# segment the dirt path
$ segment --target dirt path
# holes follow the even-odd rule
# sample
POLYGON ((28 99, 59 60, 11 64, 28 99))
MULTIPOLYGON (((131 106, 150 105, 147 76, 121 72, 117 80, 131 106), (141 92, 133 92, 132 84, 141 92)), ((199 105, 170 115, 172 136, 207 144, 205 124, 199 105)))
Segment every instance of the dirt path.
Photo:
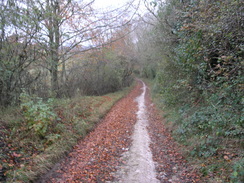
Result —
POLYGON ((187 166, 186 162, 178 151, 178 147, 172 140, 170 134, 166 131, 161 118, 156 110, 150 100, 148 89, 143 82, 139 81, 136 87, 125 97, 118 102, 110 111, 96 129, 92 132, 83 140, 76 145, 71 153, 47 175, 42 178, 39 182, 52 182, 56 183, 77 182, 92 183, 107 182, 142 183, 173 182, 197 182, 198 178, 192 167, 187 166))
POLYGON ((117 177, 117 182, 121 182, 128 183, 126 182, 135 183, 155 183, 160 182, 156 178, 155 164, 152 158, 152 153, 150 147, 150 138, 147 129, 148 124, 147 115, 147 107, 145 106, 145 102, 146 86, 144 82, 140 81, 143 86, 141 95, 136 98, 138 105, 137 118, 137 122, 134 128, 134 132, 132 136, 132 144, 129 151, 123 154, 123 158, 126 163, 125 165, 120 167, 115 177, 117 177))

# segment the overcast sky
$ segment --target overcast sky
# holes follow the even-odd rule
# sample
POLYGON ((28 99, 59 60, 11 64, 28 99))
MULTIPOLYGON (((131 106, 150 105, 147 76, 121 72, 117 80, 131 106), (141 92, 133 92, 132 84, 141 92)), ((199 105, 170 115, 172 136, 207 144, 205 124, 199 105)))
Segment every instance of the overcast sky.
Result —
POLYGON ((117 8, 129 1, 130 0, 95 0, 95 1, 94 5, 99 8, 117 8))
POLYGON ((94 4, 93 4, 95 8, 102 9, 108 9, 106 10, 111 9, 109 10, 114 9, 121 7, 127 3, 133 1, 134 1, 133 3, 135 7, 137 7, 139 2, 141 2, 140 4, 140 8, 139 8, 141 13, 145 13, 146 11, 146 9, 142 0, 95 0, 94 4))

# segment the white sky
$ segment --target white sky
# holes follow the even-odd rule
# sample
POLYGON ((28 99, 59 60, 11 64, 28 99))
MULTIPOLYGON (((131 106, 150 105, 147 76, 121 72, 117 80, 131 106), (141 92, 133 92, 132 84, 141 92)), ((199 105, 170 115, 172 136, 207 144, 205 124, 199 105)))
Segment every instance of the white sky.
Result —
POLYGON ((94 5, 98 8, 117 8, 121 6, 130 0, 95 0, 94 5))
POLYGON ((127 3, 130 2, 134 1, 133 3, 135 7, 137 7, 139 2, 141 2, 140 5, 140 12, 145 12, 146 10, 146 9, 142 0, 95 0, 94 4, 93 5, 95 8, 107 10, 111 9, 109 10, 115 9, 121 7, 127 3))

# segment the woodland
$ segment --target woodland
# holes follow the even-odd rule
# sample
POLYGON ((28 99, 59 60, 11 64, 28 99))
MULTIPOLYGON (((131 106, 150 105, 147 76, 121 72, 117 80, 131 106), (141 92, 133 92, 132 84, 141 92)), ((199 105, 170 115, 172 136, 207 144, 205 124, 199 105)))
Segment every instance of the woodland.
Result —
POLYGON ((94 128, 99 121, 117 100, 126 95, 133 85, 134 78, 142 78, 151 86, 152 96, 159 110, 167 121, 167 127, 175 139, 181 146, 185 155, 203 177, 212 182, 224 182, 239 183, 244 182, 244 136, 243 99, 244 29, 244 2, 240 0, 133 0, 117 9, 103 11, 93 8, 94 0, 87 1, 81 0, 0 0, 0 181, 7 182, 33 182, 46 172, 72 149, 76 142, 94 128), (142 3, 145 9, 142 14, 139 10, 142 3))

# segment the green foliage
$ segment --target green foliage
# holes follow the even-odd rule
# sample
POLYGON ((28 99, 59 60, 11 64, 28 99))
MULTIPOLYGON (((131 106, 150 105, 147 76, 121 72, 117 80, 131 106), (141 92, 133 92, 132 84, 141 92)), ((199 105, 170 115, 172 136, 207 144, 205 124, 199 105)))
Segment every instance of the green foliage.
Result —
MULTIPOLYGON (((26 121, 29 128, 30 129, 35 132, 35 134, 39 135, 41 137, 45 137, 49 127, 57 118, 57 116, 53 110, 52 105, 53 100, 51 99, 48 100, 45 104, 42 99, 38 97, 32 97, 25 92, 23 92, 20 97, 21 103, 21 108, 26 121)), ((57 137, 52 136, 48 137, 48 140, 51 141, 57 137)))
POLYGON ((231 175, 231 182, 234 183, 239 183, 244 182, 244 158, 240 159, 242 160, 236 162, 233 167, 233 171, 231 175))
POLYGON ((210 136, 201 136, 199 139, 199 143, 194 146, 193 150, 190 151, 190 154, 193 156, 208 158, 208 157, 216 155, 216 153, 218 149, 218 142, 214 137, 210 136))
MULTIPOLYGON (((241 67, 241 61, 243 58, 243 49, 240 43, 242 31, 240 23, 236 14, 229 12, 234 12, 232 8, 239 12, 240 1, 231 2, 227 1, 217 1, 211 4, 202 1, 186 2, 183 4, 178 1, 169 1, 164 5, 160 7, 159 13, 159 17, 166 20, 159 23, 159 29, 162 37, 169 36, 169 39, 164 39, 159 46, 171 46, 172 50, 167 53, 170 58, 162 60, 157 70, 156 85, 156 92, 160 93, 163 102, 166 107, 178 111, 182 118, 175 121, 178 125, 178 129, 175 133, 180 135, 183 141, 196 135, 207 136, 211 136, 218 145, 218 138, 244 138, 243 119, 241 115, 243 111, 242 91, 243 87, 242 84, 244 79, 241 67), (173 34, 169 35, 165 28, 170 25, 173 34), (177 36, 178 42, 172 41, 177 36), (230 20, 228 16, 231 16, 234 20, 230 20), (210 19, 211 15, 216 18, 210 19), (234 27, 231 29, 227 26, 234 27)), ((202 140, 202 150, 197 147, 200 155, 204 148, 211 150, 212 147, 207 140, 202 140)))
MULTIPOLYGON (((158 57, 159 62, 156 69, 156 85, 154 90, 167 111, 171 111, 167 118, 172 120, 175 138, 189 147, 189 154, 196 158, 204 159, 219 156, 219 152, 224 149, 229 147, 231 143, 243 153, 243 147, 240 142, 244 140, 243 101, 243 83, 244 81, 243 68, 244 51, 243 46, 243 16, 242 11, 243 3, 237 0, 231 1, 227 0, 207 1, 193 0, 195 1, 187 1, 167 0, 165 4, 159 5, 158 14, 158 22, 154 23, 156 26, 149 31, 156 37, 151 36, 151 41, 155 43, 154 50, 161 52, 161 61, 158 57), (178 114, 176 116, 172 110, 178 114)), ((233 182, 241 182, 239 176, 243 175, 240 171, 240 166, 237 164, 232 167, 234 171, 227 179, 232 176, 233 182)), ((212 169, 208 165, 205 172, 215 171, 216 167, 220 169, 218 165, 212 169)))
POLYGON ((184 132, 188 134, 188 136, 199 134, 205 135, 210 134, 214 134, 214 136, 233 137, 244 138, 243 121, 241 114, 234 114, 232 108, 227 108, 229 107, 222 105, 218 105, 214 106, 208 105, 210 106, 205 106, 196 108, 194 113, 191 108, 186 111, 180 113, 184 116, 188 116, 183 119, 180 126, 178 127, 181 129, 185 129, 184 132))

